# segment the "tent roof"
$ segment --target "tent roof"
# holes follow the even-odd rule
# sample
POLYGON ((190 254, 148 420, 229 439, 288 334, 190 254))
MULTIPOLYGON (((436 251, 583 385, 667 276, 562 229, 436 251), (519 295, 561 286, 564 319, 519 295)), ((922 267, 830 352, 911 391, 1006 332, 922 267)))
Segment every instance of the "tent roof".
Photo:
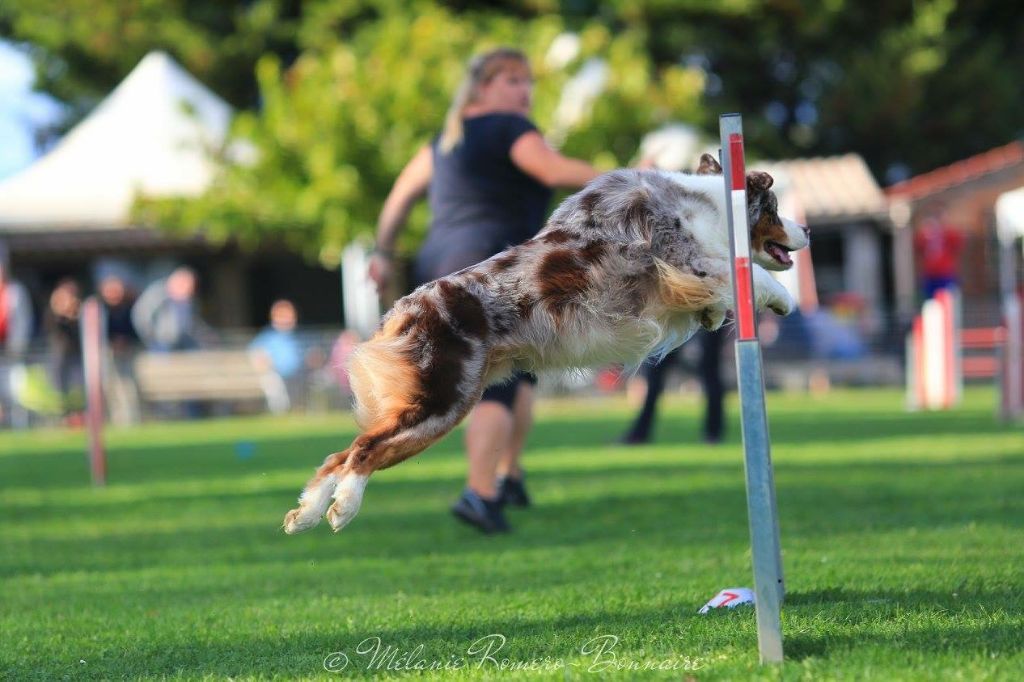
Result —
POLYGON ((232 112, 231 107, 195 79, 164 52, 151 52, 85 119, 63 137, 55 147, 27 169, 0 182, 0 233, 117 228, 128 226, 130 208, 137 192, 152 196, 193 195, 206 189, 216 170, 206 151, 223 143, 232 112))

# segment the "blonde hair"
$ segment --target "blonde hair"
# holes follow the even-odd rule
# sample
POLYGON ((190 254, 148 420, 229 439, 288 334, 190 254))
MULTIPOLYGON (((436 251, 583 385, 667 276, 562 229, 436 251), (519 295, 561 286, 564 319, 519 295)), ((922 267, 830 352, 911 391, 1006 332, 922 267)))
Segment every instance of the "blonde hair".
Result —
POLYGON ((448 153, 463 140, 463 113, 467 105, 471 104, 477 96, 479 87, 489 82, 513 61, 529 68, 529 62, 525 54, 518 49, 503 47, 474 57, 469 63, 465 77, 457 90, 446 116, 445 123, 439 142, 439 148, 442 153, 448 153))

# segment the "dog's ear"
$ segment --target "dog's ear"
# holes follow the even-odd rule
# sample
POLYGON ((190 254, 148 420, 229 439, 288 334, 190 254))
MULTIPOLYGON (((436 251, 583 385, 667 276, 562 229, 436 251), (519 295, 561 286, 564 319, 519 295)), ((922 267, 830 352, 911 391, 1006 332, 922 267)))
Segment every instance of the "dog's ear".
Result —
POLYGON ((700 158, 699 164, 696 170, 696 175, 713 175, 722 174, 722 168, 718 161, 710 153, 703 153, 700 158))
POLYGON ((755 193, 762 193, 768 190, 773 184, 773 179, 768 173, 756 171, 747 174, 746 182, 748 191, 755 193))

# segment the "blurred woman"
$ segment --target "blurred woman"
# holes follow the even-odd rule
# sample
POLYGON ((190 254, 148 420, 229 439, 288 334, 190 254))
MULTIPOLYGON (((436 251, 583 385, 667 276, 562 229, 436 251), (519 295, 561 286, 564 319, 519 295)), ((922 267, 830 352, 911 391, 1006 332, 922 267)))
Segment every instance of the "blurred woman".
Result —
POLYGON ((80 327, 81 296, 78 283, 69 277, 59 281, 51 294, 45 321, 49 345, 49 365, 52 382, 63 397, 66 415, 72 423, 76 423, 84 406, 84 373, 82 364, 80 327))
MULTIPOLYGON (((448 113, 443 131, 418 151, 401 172, 385 202, 379 218, 376 248, 368 272, 382 291, 391 278, 394 245, 414 203, 426 193, 432 214, 429 233, 415 260, 414 270, 417 286, 480 262, 508 247, 530 239, 543 227, 554 187, 579 188, 600 173, 588 163, 563 156, 548 145, 530 119, 533 82, 529 63, 522 52, 504 47, 473 58, 448 113)), ((487 533, 509 530, 502 509, 503 504, 529 506, 519 459, 532 419, 533 390, 537 377, 521 372, 505 383, 488 387, 469 417, 465 440, 469 466, 466 490, 451 511, 459 518, 487 533)))

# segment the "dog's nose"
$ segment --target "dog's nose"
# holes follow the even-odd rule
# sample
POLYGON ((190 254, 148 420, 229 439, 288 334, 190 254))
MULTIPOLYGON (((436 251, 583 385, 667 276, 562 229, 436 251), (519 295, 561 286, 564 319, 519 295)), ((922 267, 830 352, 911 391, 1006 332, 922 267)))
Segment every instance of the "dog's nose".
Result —
POLYGON ((805 236, 809 237, 810 235, 810 231, 809 227, 805 225, 800 226, 805 236))

